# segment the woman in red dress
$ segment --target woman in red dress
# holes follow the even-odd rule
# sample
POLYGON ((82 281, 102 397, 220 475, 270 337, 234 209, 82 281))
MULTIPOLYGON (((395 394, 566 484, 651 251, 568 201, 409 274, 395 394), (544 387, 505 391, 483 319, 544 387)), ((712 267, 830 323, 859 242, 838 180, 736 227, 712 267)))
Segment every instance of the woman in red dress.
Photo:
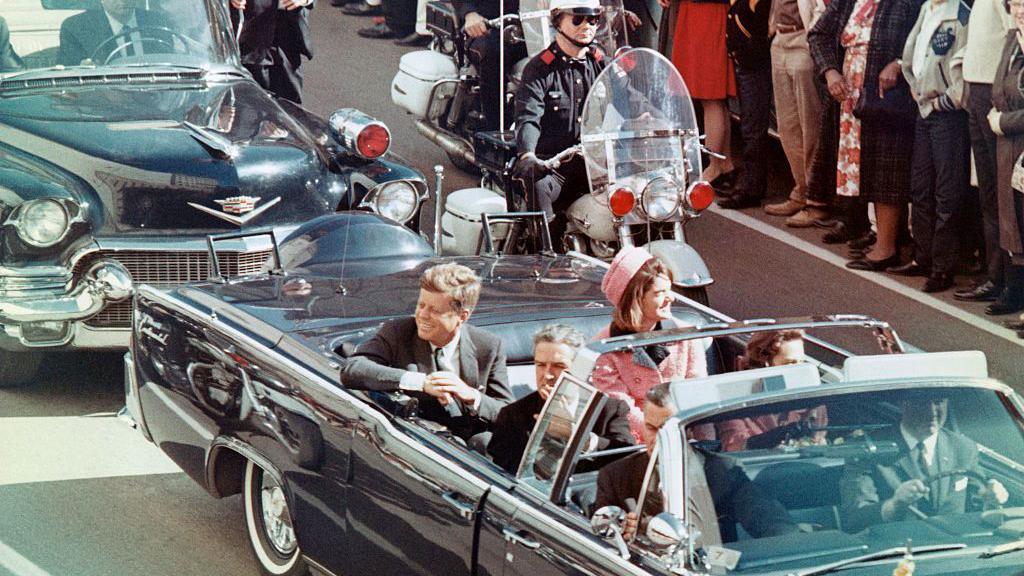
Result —
MULTIPOLYGON (((726 98, 736 95, 733 64, 727 53, 726 42, 726 24, 729 5, 726 0, 658 0, 665 9, 672 2, 678 2, 678 11, 672 44, 672 60, 682 76, 693 99, 700 101, 702 106, 707 148, 727 156, 724 160, 712 157, 708 166, 703 173, 703 178, 710 182, 722 176, 726 182, 733 177, 732 172, 734 168, 731 158, 730 139, 731 126, 726 98)), ((724 185, 723 180, 718 180, 717 185, 724 185)))

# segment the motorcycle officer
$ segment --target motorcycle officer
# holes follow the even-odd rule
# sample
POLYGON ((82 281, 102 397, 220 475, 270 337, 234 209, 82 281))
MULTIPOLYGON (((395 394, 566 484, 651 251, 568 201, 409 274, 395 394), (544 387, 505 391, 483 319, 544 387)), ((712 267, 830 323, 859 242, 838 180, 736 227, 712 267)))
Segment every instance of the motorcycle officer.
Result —
POLYGON ((547 215, 553 240, 557 248, 566 228, 564 212, 574 201, 590 189, 583 159, 577 156, 555 168, 548 166, 541 158, 549 158, 580 142, 583 106, 592 84, 606 65, 606 57, 594 42, 603 13, 599 0, 552 0, 550 11, 551 22, 556 32, 555 41, 530 61, 523 72, 522 82, 515 96, 516 144, 519 155, 515 169, 525 185, 531 210, 543 210, 547 215), (571 192, 563 195, 563 189, 571 192))
MULTIPOLYGON (((466 48, 469 60, 476 67, 479 74, 479 81, 481 105, 485 118, 482 128, 487 131, 504 130, 506 127, 499 127, 501 88, 505 73, 512 69, 516 63, 527 56, 525 43, 505 44, 505 71, 501 70, 500 61, 500 29, 489 29, 486 21, 502 16, 500 0, 465 0, 456 4, 458 13, 463 23, 463 29, 468 38, 466 48)), ((519 10, 519 0, 504 0, 504 14, 517 14, 519 10)), ((506 126, 510 119, 506 117, 506 126)))

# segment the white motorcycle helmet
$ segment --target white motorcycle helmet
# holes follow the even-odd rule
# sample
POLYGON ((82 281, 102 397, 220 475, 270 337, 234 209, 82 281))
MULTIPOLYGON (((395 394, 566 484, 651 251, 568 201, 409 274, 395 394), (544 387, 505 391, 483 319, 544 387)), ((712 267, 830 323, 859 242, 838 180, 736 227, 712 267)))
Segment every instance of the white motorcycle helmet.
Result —
POLYGON ((552 27, 557 27, 557 21, 559 16, 564 13, 569 13, 574 15, 591 16, 599 15, 603 13, 603 8, 600 3, 600 0, 551 0, 549 6, 552 27))

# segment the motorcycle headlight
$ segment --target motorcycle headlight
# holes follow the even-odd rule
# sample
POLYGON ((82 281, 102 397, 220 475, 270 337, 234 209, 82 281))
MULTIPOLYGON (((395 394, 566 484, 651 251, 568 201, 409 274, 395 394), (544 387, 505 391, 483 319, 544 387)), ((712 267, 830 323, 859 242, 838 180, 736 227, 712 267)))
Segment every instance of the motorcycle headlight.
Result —
POLYGON ((418 197, 416 188, 410 182, 400 181, 385 183, 378 188, 374 200, 374 212, 403 224, 410 220, 415 213, 418 205, 418 197))
POLYGON ((660 221, 667 219, 677 212, 680 200, 679 196, 680 186, 672 178, 661 176, 650 181, 643 191, 641 201, 643 210, 651 220, 660 221))
POLYGON ((28 202, 20 206, 15 226, 20 238, 29 245, 42 248, 52 246, 61 240, 66 234, 70 225, 70 218, 64 205, 59 201, 52 199, 42 199, 28 202))

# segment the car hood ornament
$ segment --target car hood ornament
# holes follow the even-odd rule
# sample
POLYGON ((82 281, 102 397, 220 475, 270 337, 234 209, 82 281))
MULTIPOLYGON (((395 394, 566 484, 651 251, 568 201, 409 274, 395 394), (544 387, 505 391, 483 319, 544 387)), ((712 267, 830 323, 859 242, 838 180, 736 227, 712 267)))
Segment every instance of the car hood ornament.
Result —
POLYGON ((221 211, 188 201, 188 205, 196 209, 239 226, 243 225, 279 202, 282 197, 277 197, 256 209, 256 205, 261 199, 260 197, 246 196, 235 196, 220 200, 214 201, 221 206, 221 211))

